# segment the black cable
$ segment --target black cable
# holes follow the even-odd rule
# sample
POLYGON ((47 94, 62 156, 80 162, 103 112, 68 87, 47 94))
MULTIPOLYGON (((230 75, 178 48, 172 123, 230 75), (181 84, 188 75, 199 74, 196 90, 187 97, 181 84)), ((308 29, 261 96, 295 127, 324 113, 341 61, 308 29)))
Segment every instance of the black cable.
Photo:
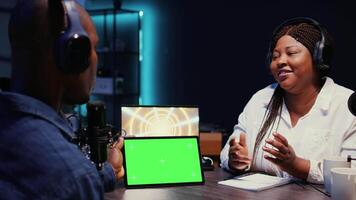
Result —
MULTIPOLYGON (((70 123, 70 125, 72 128, 76 128, 80 129, 80 124, 79 122, 79 127, 75 127, 75 125, 74 125, 72 120, 70 119, 78 120, 76 121, 80 122, 80 119, 77 113, 73 112, 75 113, 65 114, 65 117, 68 123, 70 123)), ((77 131, 76 129, 75 131, 77 131)))
POLYGON ((297 180, 293 180, 293 184, 294 183, 299 186, 303 188, 304 189, 306 189, 305 184, 306 186, 305 181, 302 181, 298 179, 297 180))
POLYGON ((331 197, 331 194, 329 194, 321 189, 312 184, 309 184, 312 188, 321 193, 329 197, 331 197))
POLYGON ((331 196, 331 195, 319 188, 314 185, 307 182, 299 179, 295 179, 294 181, 293 179, 293 183, 294 183, 299 186, 303 188, 304 189, 308 189, 304 186, 309 185, 315 190, 329 197, 331 196))

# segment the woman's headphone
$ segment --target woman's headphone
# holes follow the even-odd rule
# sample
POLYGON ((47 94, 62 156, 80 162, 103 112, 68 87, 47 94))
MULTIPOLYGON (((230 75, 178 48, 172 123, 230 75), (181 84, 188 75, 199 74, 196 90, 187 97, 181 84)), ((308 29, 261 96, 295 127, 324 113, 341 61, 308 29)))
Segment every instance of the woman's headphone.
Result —
POLYGON ((62 3, 64 10, 64 19, 67 18, 67 24, 61 32, 59 36, 55 41, 54 50, 55 60, 56 64, 61 71, 67 74, 78 74, 84 71, 88 68, 90 63, 91 43, 87 33, 81 25, 80 16, 76 9, 76 5, 75 1, 71 0, 63 0, 62 3))
POLYGON ((321 38, 315 45, 312 56, 314 65, 317 67, 320 72, 328 72, 330 69, 330 64, 329 66, 330 59, 325 51, 326 46, 325 45, 325 38, 326 32, 322 25, 314 19, 306 17, 296 17, 298 18, 294 18, 284 21, 283 23, 276 27, 276 28, 273 32, 272 39, 269 45, 269 47, 267 55, 267 62, 268 66, 271 62, 272 60, 273 44, 273 40, 283 27, 290 25, 292 25, 302 23, 307 23, 312 25, 318 29, 321 35, 321 38))

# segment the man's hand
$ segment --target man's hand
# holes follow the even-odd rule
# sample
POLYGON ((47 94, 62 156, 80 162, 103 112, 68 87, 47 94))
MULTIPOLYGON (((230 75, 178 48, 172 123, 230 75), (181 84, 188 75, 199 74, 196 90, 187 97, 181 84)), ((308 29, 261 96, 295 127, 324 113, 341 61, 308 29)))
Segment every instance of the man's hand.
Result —
POLYGON ((233 169, 238 171, 242 171, 246 169, 250 164, 251 163, 251 159, 248 156, 248 148, 246 142, 246 135, 245 133, 241 133, 239 142, 237 142, 236 138, 232 138, 230 141, 229 156, 229 165, 230 169, 233 169))
POLYGON ((117 180, 121 179, 124 175, 125 171, 123 167, 123 156, 121 150, 123 146, 123 140, 124 140, 121 136, 118 141, 115 142, 112 146, 112 148, 110 148, 108 157, 108 161, 112 166, 115 174, 116 180, 117 180))

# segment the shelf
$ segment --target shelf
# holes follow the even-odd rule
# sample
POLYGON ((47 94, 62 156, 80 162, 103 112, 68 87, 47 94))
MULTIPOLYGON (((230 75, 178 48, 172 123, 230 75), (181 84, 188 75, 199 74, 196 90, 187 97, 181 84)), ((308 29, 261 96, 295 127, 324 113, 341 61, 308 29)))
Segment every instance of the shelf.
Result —
POLYGON ((108 8, 104 9, 91 9, 87 10, 89 14, 94 15, 100 15, 104 13, 113 14, 111 13, 116 12, 116 14, 131 14, 129 13, 135 14, 139 14, 140 11, 133 10, 127 9, 119 9, 111 8, 108 8))
POLYGON ((96 50, 98 57, 98 66, 102 71, 102 76, 98 76, 93 93, 98 100, 103 100, 108 108, 107 115, 108 122, 119 128, 120 128, 121 108, 121 104, 139 104, 140 92, 140 78, 141 62, 140 58, 141 26, 142 13, 138 10, 120 9, 112 8, 96 9, 92 7, 94 9, 87 9, 88 13, 93 17, 93 21, 97 29, 98 36, 100 37, 100 41, 96 50))
POLYGON ((104 48, 97 48, 96 51, 98 54, 111 53, 116 53, 120 55, 130 55, 139 56, 139 52, 135 51, 127 50, 128 51, 112 50, 106 47, 102 47, 104 48))
POLYGON ((137 91, 127 92, 130 88, 125 87, 124 82, 125 82, 124 78, 120 77, 115 77, 116 79, 114 84, 113 77, 97 77, 95 86, 93 89, 93 94, 110 95, 117 95, 124 96, 125 98, 126 95, 131 96, 139 96, 139 92, 137 91))
MULTIPOLYGON (((137 93, 126 93, 124 94, 114 94, 118 97, 125 97, 123 98, 130 97, 137 97, 141 96, 137 93)), ((93 91, 92 94, 97 95, 109 96, 113 96, 112 94, 108 94, 96 93, 93 91)))

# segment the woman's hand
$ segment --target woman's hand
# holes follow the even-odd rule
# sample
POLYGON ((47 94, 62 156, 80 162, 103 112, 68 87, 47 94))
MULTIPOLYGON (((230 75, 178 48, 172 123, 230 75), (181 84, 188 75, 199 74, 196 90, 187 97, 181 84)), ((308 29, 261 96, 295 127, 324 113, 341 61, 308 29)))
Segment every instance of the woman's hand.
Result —
POLYGON ((251 160, 248 156, 248 148, 246 144, 246 135, 245 133, 241 133, 239 142, 237 142, 236 138, 232 138, 230 141, 229 155, 229 159, 228 163, 230 168, 231 169, 239 171, 243 171, 250 165, 251 161, 251 160))
POLYGON ((121 136, 118 141, 115 142, 109 150, 108 161, 112 166, 114 171, 116 180, 117 180, 121 179, 124 175, 125 171, 123 167, 123 156, 121 150, 123 146, 123 140, 124 140, 121 136))
POLYGON ((266 142, 267 143, 273 146, 275 148, 271 148, 264 146, 261 148, 266 152, 267 152, 272 155, 264 155, 264 158, 270 161, 276 165, 282 170, 287 172, 292 175, 299 178, 306 179, 308 176, 310 165, 310 164, 309 160, 307 160, 297 157, 293 148, 289 145, 287 140, 285 137, 278 133, 273 133, 274 139, 267 139, 266 142))

